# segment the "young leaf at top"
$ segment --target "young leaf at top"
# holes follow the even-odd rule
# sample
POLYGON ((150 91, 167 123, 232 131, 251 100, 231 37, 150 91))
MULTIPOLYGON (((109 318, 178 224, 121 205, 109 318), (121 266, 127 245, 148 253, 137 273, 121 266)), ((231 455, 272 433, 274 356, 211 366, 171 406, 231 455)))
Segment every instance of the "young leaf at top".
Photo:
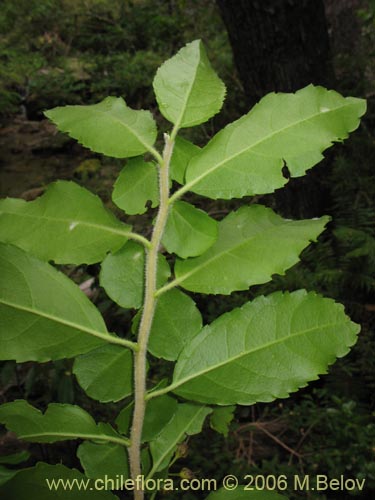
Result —
POLYGON ((292 177, 300 176, 322 159, 322 152, 332 145, 332 141, 340 141, 347 138, 348 134, 359 126, 359 119, 366 111, 366 101, 352 97, 344 98, 336 92, 310 85, 294 94, 272 93, 263 98, 248 114, 224 128, 192 159, 187 168, 185 191, 189 190, 201 195, 215 199, 219 198, 228 199, 250 195, 269 193, 283 186, 288 181, 282 174, 282 168, 285 162, 292 177))
POLYGON ((163 358, 171 361, 176 360, 182 350, 202 328, 202 318, 200 313, 194 302, 190 297, 179 290, 175 289, 167 292, 159 298, 156 306, 154 318, 150 334, 148 349, 154 356, 163 358))
POLYGON ((153 462, 154 463, 148 477, 152 477, 154 473, 162 470, 167 467, 176 449, 177 445, 183 441, 187 435, 194 435, 201 431, 206 416, 212 412, 212 408, 186 403, 184 404, 179 404, 177 409, 174 415, 155 440, 151 441, 150 446, 153 462))
POLYGON ((225 405, 234 404, 250 405, 259 402, 269 402, 277 398, 286 398, 290 394, 327 371, 328 366, 334 362, 335 358, 344 356, 355 342, 359 327, 346 316, 342 305, 312 293, 301 290, 293 293, 284 293, 278 292, 266 297, 261 296, 239 308, 223 315, 202 330, 181 353, 176 365, 171 389, 179 396, 204 403, 225 405))
POLYGON ((159 200, 157 171, 154 163, 146 162, 141 158, 136 158, 129 160, 121 172, 115 183, 112 198, 114 203, 128 214, 143 214, 146 210, 147 201, 151 201, 152 208, 157 207, 159 200))
POLYGON ((199 153, 201 149, 189 141, 178 136, 177 135, 175 142, 170 164, 170 175, 171 179, 175 180, 180 184, 184 184, 185 180, 185 175, 186 169, 192 157, 199 153))
POLYGON ((205 500, 287 500, 287 497, 278 493, 274 491, 260 490, 245 490, 243 486, 238 486, 235 490, 230 490, 222 488, 216 491, 211 492, 205 500))
POLYGON ((70 469, 60 464, 52 465, 40 462, 34 467, 17 471, 14 477, 0 488, 0 497, 6 500, 118 500, 117 496, 108 491, 101 491, 90 488, 86 489, 77 487, 79 485, 87 484, 87 479, 82 473, 75 469, 70 469), (68 491, 63 488, 58 489, 59 481, 76 486, 68 491))
POLYGON ((54 122, 57 127, 61 132, 65 132, 84 146, 95 152, 111 157, 124 158, 141 155, 147 151, 151 151, 157 135, 156 125, 150 112, 142 110, 133 110, 127 106, 123 98, 107 97, 100 103, 86 106, 78 105, 59 107, 54 108, 45 112, 45 116, 54 122))
POLYGON ((0 201, 0 240, 17 246, 33 254, 43 260, 52 260, 60 264, 91 264, 101 261, 108 251, 117 251, 127 240, 131 227, 121 222, 110 212, 104 206, 99 198, 87 190, 72 182, 66 181, 57 181, 49 186, 46 192, 39 198, 30 202, 19 199, 8 198, 0 201))
POLYGON ((182 128, 197 125, 206 121, 220 111, 225 94, 225 86, 211 66, 202 43, 199 39, 186 45, 174 56, 163 64, 157 71, 153 84, 156 97, 161 113, 178 128, 182 128))
POLYGON ((217 241, 202 255, 182 261, 178 260, 175 266, 176 282, 184 288, 195 292, 219 294, 229 294, 236 290, 246 290, 252 285, 265 283, 270 280, 273 274, 282 274, 289 268, 298 262, 298 257, 301 251, 323 231, 325 225, 329 220, 328 216, 318 219, 294 221, 281 218, 270 209, 260 205, 242 206, 238 211, 231 213, 220 222, 218 226, 219 231, 217 241))
MULTIPOLYGON (((144 287, 144 250, 142 246, 134 242, 130 241, 125 244, 123 248, 113 254, 109 254, 102 263, 100 275, 100 283, 109 297, 122 307, 127 308, 140 308, 142 304, 144 287)), ((159 287, 170 277, 170 268, 164 256, 160 253, 159 257, 157 283, 159 287)))
MULTIPOLYGON (((142 442, 149 442, 153 440, 157 437, 172 418, 176 412, 178 407, 177 400, 167 395, 163 395, 147 402, 144 423, 142 433, 142 442)), ((121 411, 116 419, 116 424, 119 432, 126 435, 130 434, 131 419, 134 408, 134 403, 132 402, 121 411)))
POLYGON ((210 425, 212 429, 226 437, 228 436, 229 426, 232 421, 234 417, 234 413, 236 408, 235 406, 226 406, 214 408, 213 412, 210 417, 210 425))
POLYGON ((176 201, 171 207, 162 241, 163 244, 169 253, 174 253, 183 258, 198 256, 203 253, 214 244, 217 238, 218 231, 217 226, 217 222, 213 219, 205 212, 188 203, 181 201, 176 201))
POLYGON ((47 443, 51 443, 59 441, 75 439, 86 439, 100 441, 116 442, 125 446, 126 440, 116 433, 112 428, 108 429, 106 425, 97 424, 89 414, 78 406, 65 404, 51 403, 44 414, 40 411, 23 400, 16 400, 16 401, 4 404, 0 406, 0 422, 4 424, 8 430, 12 431, 21 439, 32 442, 47 443))
POLYGON ((84 353, 118 338, 108 333, 102 317, 96 308, 82 291, 71 280, 47 263, 42 262, 13 246, 0 244, 0 337, 1 341, 0 360, 14 360, 18 362, 31 361, 43 362, 76 356, 84 353))
POLYGON ((117 475, 125 478, 129 477, 127 449, 120 445, 112 443, 104 443, 102 444, 85 441, 77 448, 77 455, 85 472, 85 475, 89 478, 101 478, 105 475, 115 480, 117 475))
POLYGON ((132 393, 133 371, 133 361, 131 351, 120 346, 112 345, 106 345, 76 358, 73 367, 73 373, 75 374, 80 385, 90 397, 103 403, 112 402, 116 402, 128 396, 132 393))

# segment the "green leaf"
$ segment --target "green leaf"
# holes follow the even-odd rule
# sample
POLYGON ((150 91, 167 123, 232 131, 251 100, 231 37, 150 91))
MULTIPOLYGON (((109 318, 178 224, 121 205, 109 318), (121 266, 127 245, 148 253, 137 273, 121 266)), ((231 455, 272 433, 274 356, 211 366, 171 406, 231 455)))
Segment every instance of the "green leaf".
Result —
POLYGON ((186 169, 192 157, 199 153, 201 149, 189 141, 180 137, 176 137, 175 143, 170 163, 170 174, 171 178, 181 184, 184 184, 185 180, 185 175, 186 169))
POLYGON ((132 401, 120 411, 115 421, 115 423, 119 432, 125 435, 129 435, 130 434, 131 426, 132 415, 134 407, 134 401, 132 401))
POLYGON ((178 444, 182 442, 186 436, 196 434, 201 431, 206 416, 213 411, 209 408, 202 406, 187 403, 183 404, 179 404, 177 410, 172 418, 155 440, 151 441, 150 446, 153 462, 153 466, 149 474, 150 478, 155 472, 160 471, 167 467, 176 449, 178 444))
MULTIPOLYGON (((108 296, 120 306, 126 308, 138 308, 142 307, 144 287, 144 272, 145 258, 143 246, 129 240, 117 253, 109 254, 102 263, 100 275, 100 284, 105 290, 108 296)), ((158 287, 165 283, 170 275, 170 268, 164 256, 159 254, 157 285, 158 287)))
POLYGON ((91 264, 101 261, 109 251, 116 251, 127 241, 131 227, 122 223, 110 212, 103 205, 99 198, 87 190, 72 182, 66 181, 57 181, 49 186, 44 195, 30 202, 19 199, 8 198, 0 201, 0 240, 18 246, 43 260, 53 260, 57 263, 64 264, 91 264))
POLYGON ((85 441, 77 448, 77 455, 81 463, 87 477, 95 479, 104 477, 105 476, 114 480, 118 477, 129 478, 128 458, 126 449, 120 445, 111 443, 99 444, 85 441))
POLYGON ((166 359, 171 361, 176 360, 182 350, 202 328, 202 317, 193 300, 181 291, 175 289, 167 292, 158 299, 149 339, 148 349, 154 356, 166 359))
POLYGON ((18 472, 18 470, 10 469, 0 465, 0 494, 2 490, 1 487, 1 486, 13 478, 18 472))
POLYGON ((217 238, 218 231, 217 226, 217 222, 213 219, 205 212, 188 203, 181 201, 176 201, 172 206, 168 218, 164 234, 163 235, 162 242, 169 253, 174 253, 183 258, 192 257, 200 255, 213 245, 217 238))
POLYGON ((178 406, 176 399, 169 396, 164 395, 147 402, 145 415, 144 426, 142 433, 142 442, 149 442, 155 439, 160 434, 176 413, 178 406))
POLYGON ((90 480, 85 477, 82 473, 74 469, 70 469, 60 464, 55 465, 51 465, 43 463, 39 463, 34 467, 17 471, 14 477, 4 485, 0 487, 0 497, 9 500, 118 500, 118 497, 107 491, 99 491, 91 486, 90 488, 90 480), (66 485, 64 489, 63 484, 66 485))
POLYGON ((131 332, 135 337, 137 334, 139 329, 140 323, 142 316, 142 309, 139 309, 135 315, 133 316, 131 324, 131 332))
MULTIPOLYGON (((142 433, 142 442, 148 442, 154 440, 173 417, 177 410, 177 400, 167 395, 164 395, 151 400, 147 402, 144 423, 142 433)), ((116 423, 117 427, 122 434, 129 434, 134 405, 133 401, 121 411, 116 419, 116 423)))
POLYGON ((293 221, 281 218, 270 209, 260 205, 242 206, 238 211, 231 213, 220 222, 218 226, 219 230, 218 239, 208 251, 198 257, 176 262, 175 268, 176 282, 184 288, 195 292, 220 294, 229 294, 235 290, 245 290, 253 285, 268 282, 274 274, 283 274, 289 268, 298 262, 298 257, 301 251, 322 232, 330 218, 324 216, 319 219, 293 221))
POLYGON ((114 345, 106 345, 76 358, 73 367, 73 373, 75 374, 80 385, 90 397, 103 403, 112 402, 116 402, 128 396, 132 393, 133 373, 133 361, 131 351, 122 347, 114 345))
POLYGON ((152 465, 152 460, 150 451, 148 447, 141 449, 141 469, 144 476, 147 476, 151 469, 152 465))
POLYGON ((211 492, 205 500, 286 500, 288 498, 274 491, 258 490, 245 490, 243 486, 239 486, 233 490, 227 490, 223 488, 216 491, 211 492))
POLYGON ((114 203, 128 214, 143 214, 146 210, 146 204, 150 199, 152 208, 156 207, 159 203, 158 182, 157 172, 155 164, 150 162, 146 162, 141 158, 137 158, 129 160, 121 172, 115 183, 112 198, 114 203))
POLYGON ((233 419, 236 406, 226 406, 222 407, 214 408, 213 412, 210 417, 210 425, 212 429, 226 437, 228 436, 229 426, 233 419))
POLYGON ((45 116, 54 122, 59 130, 66 133, 84 146, 95 152, 117 158, 123 158, 137 156, 151 150, 156 138, 157 132, 154 120, 150 112, 142 110, 131 110, 122 98, 108 97, 98 104, 83 106, 79 105, 59 107, 54 108, 45 112, 45 116))
POLYGON ((108 429, 106 425, 96 424, 92 417, 88 413, 78 406, 65 404, 51 403, 44 414, 40 411, 23 400, 16 400, 16 401, 4 404, 0 406, 0 422, 5 424, 8 430, 12 431, 21 439, 32 442, 45 443, 51 443, 59 441, 75 439, 84 439, 113 442, 125 445, 126 440, 115 433, 112 428, 108 429))
POLYGON ((249 113, 221 130, 191 161, 186 172, 186 185, 183 190, 188 190, 215 199, 219 198, 228 199, 250 195, 269 193, 283 186, 288 180, 282 176, 282 168, 285 162, 292 177, 300 176, 322 159, 322 152, 332 145, 332 141, 341 141, 359 126, 359 117, 365 113, 366 105, 364 100, 349 97, 345 98, 335 92, 311 85, 293 94, 272 93, 263 98, 249 113))
POLYGON ((108 333, 102 317, 99 312, 77 285, 50 265, 26 254, 21 249, 8 245, 0 244, 0 337, 2 345, 0 359, 5 360, 15 359, 17 362, 32 361, 42 362, 72 357, 87 352, 108 342, 117 342, 118 338, 108 333))
POLYGON ((174 56, 163 64, 157 71, 153 84, 156 97, 161 113, 178 128, 190 127, 204 122, 220 111, 225 95, 225 87, 223 83, 213 70, 207 57, 205 50, 201 41, 197 40, 186 45, 174 56))
POLYGON ((259 402, 268 402, 278 398, 286 398, 291 393, 306 385, 310 381, 327 372, 328 366, 334 362, 336 357, 343 357, 355 342, 359 326, 351 322, 344 312, 342 305, 312 293, 301 290, 296 292, 283 294, 278 292, 266 297, 260 297, 242 307, 225 314, 203 329, 181 353, 176 365, 171 389, 180 396, 200 402, 225 405, 234 404, 250 405, 259 402))
POLYGON ((0 456, 0 464, 6 464, 13 465, 21 463, 28 460, 30 457, 30 453, 26 450, 22 450, 22 451, 14 453, 10 455, 4 455, 0 456))

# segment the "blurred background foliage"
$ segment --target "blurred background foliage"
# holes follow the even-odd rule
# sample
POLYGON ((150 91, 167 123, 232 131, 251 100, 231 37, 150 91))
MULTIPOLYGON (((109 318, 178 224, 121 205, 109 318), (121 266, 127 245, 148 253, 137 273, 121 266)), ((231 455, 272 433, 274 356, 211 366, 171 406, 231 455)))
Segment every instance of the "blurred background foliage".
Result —
POLYGON ((166 1, 154 0, 143 1, 103 0, 21 0, 17 2, 4 0, 0 14, 0 58, 2 65, 2 73, 0 81, 2 115, 18 111, 20 105, 25 105, 28 118, 40 118, 43 109, 69 102, 96 102, 108 95, 123 95, 132 106, 155 107, 152 91, 152 80, 157 67, 184 44, 200 34, 215 55, 214 60, 223 78, 231 72, 231 58, 227 40, 214 2, 175 0, 166 1))
MULTIPOLYGON (((273 282, 232 296, 195 296, 206 322, 258 295, 276 290, 314 289, 345 304, 347 311, 362 327, 361 337, 350 355, 337 362, 326 375, 289 399, 269 404, 238 408, 226 438, 207 427, 204 434, 189 441, 187 456, 175 464, 173 473, 186 466, 198 477, 221 477, 226 474, 279 473, 291 477, 295 474, 326 474, 334 479, 343 473, 346 477, 366 478, 366 491, 340 495, 340 500, 353 497, 371 498, 375 491, 375 345, 374 341, 375 285, 375 185, 374 180, 375 2, 362 0, 325 1, 337 90, 345 94, 368 98, 369 111, 360 128, 345 144, 334 147, 319 179, 319 187, 325 194, 324 211, 334 219, 318 242, 304 252, 300 263, 282 276, 276 276, 273 282)), ((168 126, 158 113, 152 90, 152 80, 157 67, 185 43, 196 38, 203 38, 213 65, 227 85, 228 93, 222 114, 205 124, 183 134, 201 146, 222 126, 240 116, 246 107, 243 85, 234 64, 228 36, 215 0, 3 0, 0 12, 0 109, 1 195, 21 196, 29 201, 39 195, 47 184, 57 178, 73 179, 102 196, 111 208, 110 191, 123 162, 95 155, 57 133, 43 118, 43 110, 60 105, 98 102, 108 95, 123 96, 129 105, 136 108, 151 108, 162 130, 168 126)), ((42 409, 51 401, 80 404, 98 417, 111 421, 122 405, 101 405, 88 398, 78 386, 71 373, 71 360, 64 360, 56 363, 16 365, 10 361, 0 365, 0 402, 24 397, 42 409)), ((98 266, 65 266, 62 270, 83 287, 102 312, 110 329, 126 334, 135 312, 122 310, 109 301, 97 284, 98 266)), ((70 442, 53 445, 26 445, 5 432, 0 438, 1 455, 27 448, 33 452, 28 464, 38 459, 80 467, 75 455, 76 443, 70 442)), ((198 199, 191 195, 191 199, 218 219, 238 205, 236 201, 225 202, 198 199)), ((294 208, 270 195, 247 200, 264 203, 287 215, 294 208)), ((289 491, 290 498, 337 499, 336 494, 289 491)), ((154 359, 151 364, 150 377, 155 381, 171 370, 154 359)), ((136 230, 147 233, 149 220, 132 217, 136 230)))

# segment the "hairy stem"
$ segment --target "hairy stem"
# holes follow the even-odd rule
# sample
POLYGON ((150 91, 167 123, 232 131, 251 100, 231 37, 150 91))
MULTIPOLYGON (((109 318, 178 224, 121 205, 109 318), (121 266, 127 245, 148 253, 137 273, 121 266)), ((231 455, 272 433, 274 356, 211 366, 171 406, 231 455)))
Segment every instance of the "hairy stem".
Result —
MULTIPOLYGON (((165 134, 165 144, 162 161, 159 167, 159 189, 160 195, 159 208, 153 232, 150 246, 147 251, 146 264, 145 291, 145 296, 142 315, 138 335, 138 349, 134 356, 134 387, 135 391, 134 409, 131 433, 131 446, 129 450, 129 456, 131 476, 134 480, 141 474, 141 439, 146 403, 145 399, 146 391, 146 362, 148 341, 156 304, 156 280, 158 253, 161 240, 167 220, 169 205, 169 166, 174 144, 174 140, 165 134)), ((137 490, 134 496, 135 500, 142 500, 144 497, 144 491, 137 490)))

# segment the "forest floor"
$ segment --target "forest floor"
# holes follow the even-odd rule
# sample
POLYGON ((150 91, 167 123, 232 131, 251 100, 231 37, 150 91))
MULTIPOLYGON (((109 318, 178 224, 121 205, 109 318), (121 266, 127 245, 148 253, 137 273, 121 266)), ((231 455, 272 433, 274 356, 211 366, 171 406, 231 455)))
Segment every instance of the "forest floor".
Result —
POLYGON ((40 195, 49 183, 59 179, 72 180, 84 183, 88 188, 101 195, 106 199, 116 176, 116 167, 112 164, 103 165, 90 151, 86 150, 68 137, 57 132, 55 127, 48 120, 36 121, 31 121, 18 116, 4 126, 0 131, 0 196, 20 197, 30 201, 40 195))

